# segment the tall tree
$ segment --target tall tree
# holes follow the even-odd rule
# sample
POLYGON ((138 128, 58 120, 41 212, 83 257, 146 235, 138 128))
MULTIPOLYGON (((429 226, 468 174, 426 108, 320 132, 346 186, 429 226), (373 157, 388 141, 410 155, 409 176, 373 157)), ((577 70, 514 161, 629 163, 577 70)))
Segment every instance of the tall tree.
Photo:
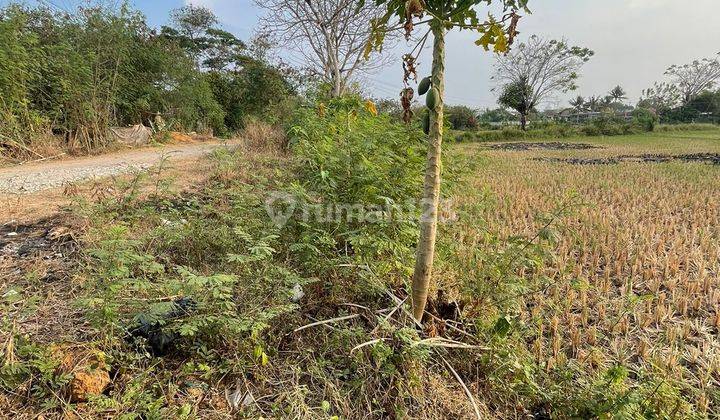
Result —
MULTIPOLYGON (((426 170, 423 195, 423 216, 420 222, 420 235, 416 252, 416 261, 412 282, 412 297, 413 315, 418 322, 422 320, 431 282, 436 240, 441 177, 441 150, 442 146, 445 85, 445 38, 448 31, 454 29, 472 30, 480 34, 476 44, 488 50, 493 47, 495 52, 502 53, 507 52, 514 39, 519 18, 517 11, 526 8, 528 0, 497 0, 503 9, 503 16, 496 18, 489 14, 487 20, 482 21, 476 8, 481 5, 489 6, 493 0, 359 0, 359 8, 373 2, 387 7, 387 13, 372 22, 373 35, 365 53, 382 49, 386 33, 399 29, 404 29, 406 38, 410 39, 416 26, 427 24, 429 28, 412 53, 404 55, 405 83, 414 79, 416 57, 413 52, 421 50, 429 36, 433 35, 433 56, 431 82, 426 103, 430 113, 430 123, 426 170), (400 18, 398 24, 389 24, 394 17, 400 18)), ((406 98, 413 93, 409 87, 403 91, 406 98)))
POLYGON ((518 112, 520 116, 520 124, 522 130, 526 130, 527 124, 527 116, 534 110, 534 106, 532 102, 532 98, 533 92, 531 87, 523 77, 522 79, 508 84, 503 87, 503 90, 498 100, 499 104, 506 106, 518 112))
POLYGON ((585 110, 585 106, 586 106, 585 100, 582 96, 578 95, 575 99, 571 100, 569 103, 576 111, 581 112, 585 110))
POLYGON ((704 91, 686 105, 687 107, 696 111, 698 115, 707 114, 717 119, 720 115, 720 91, 714 92, 708 91, 704 91))
POLYGON ((208 7, 188 5, 171 12, 172 27, 162 26, 161 35, 175 41, 188 52, 195 62, 198 69, 206 69, 218 71, 231 67, 237 66, 248 58, 248 54, 245 43, 237 38, 232 34, 219 28, 217 16, 208 7))
POLYGON ((609 92, 609 97, 611 97, 614 102, 621 102, 627 99, 627 95, 625 91, 622 87, 618 85, 609 92))
POLYGON ((611 108, 614 102, 614 98, 610 95, 606 95, 599 100, 600 108, 602 110, 607 110, 611 108))
POLYGON ((689 64, 681 65, 674 65, 667 69, 665 74, 672 79, 671 83, 677 86, 681 92, 683 105, 688 103, 701 93, 706 90, 712 89, 720 79, 720 52, 715 58, 705 58, 700 60, 696 60, 689 64))
POLYGON ((383 8, 372 1, 365 3, 358 7, 356 0, 256 0, 256 4, 265 10, 266 14, 261 19, 261 30, 275 39, 278 44, 291 49, 301 57, 307 70, 331 86, 333 96, 340 96, 346 92, 353 79, 361 73, 368 73, 383 67, 386 63, 379 51, 371 57, 364 57, 364 50, 371 36, 371 29, 368 23, 382 15, 383 8))
POLYGON ((642 108, 651 108, 661 113, 676 107, 681 104, 682 94, 677 85, 666 83, 658 83, 656 82, 653 87, 643 90, 638 106, 642 108))
MULTIPOLYGON (((500 88, 511 85, 517 87, 522 83, 526 84, 529 92, 524 109, 528 112, 539 105, 549 95, 555 92, 567 92, 577 89, 575 82, 578 78, 578 73, 583 65, 595 54, 592 50, 575 46, 570 46, 565 40, 546 40, 536 36, 531 36, 527 42, 519 44, 512 52, 497 57, 494 79, 500 84, 500 88)), ((527 113, 521 113, 521 119, 527 119, 527 113)))
POLYGON ((585 104, 588 110, 592 112, 599 112, 602 108, 602 99, 596 96, 591 96, 586 100, 585 104))

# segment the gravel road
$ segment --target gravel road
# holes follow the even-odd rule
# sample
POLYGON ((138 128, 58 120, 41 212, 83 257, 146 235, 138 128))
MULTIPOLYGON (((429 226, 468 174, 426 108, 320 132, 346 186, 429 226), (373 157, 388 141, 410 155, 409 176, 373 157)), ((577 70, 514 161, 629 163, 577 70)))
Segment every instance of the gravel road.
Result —
POLYGON ((64 186, 69 183, 89 180, 144 170, 156 165, 164 158, 174 161, 200 157, 215 149, 226 147, 236 147, 234 142, 210 142, 182 145, 168 145, 160 147, 145 148, 81 158, 47 162, 32 163, 20 166, 0 168, 0 193, 11 194, 27 194, 64 186))

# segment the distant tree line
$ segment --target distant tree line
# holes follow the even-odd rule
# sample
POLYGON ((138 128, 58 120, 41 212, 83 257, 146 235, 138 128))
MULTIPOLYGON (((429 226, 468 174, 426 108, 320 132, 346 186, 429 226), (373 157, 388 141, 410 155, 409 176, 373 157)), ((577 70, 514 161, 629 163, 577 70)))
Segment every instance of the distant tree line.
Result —
POLYGON ((720 52, 714 57, 700 59, 684 65, 673 65, 666 70, 667 81, 655 83, 653 87, 644 90, 638 106, 642 108, 651 109, 656 112, 662 122, 667 123, 711 122, 720 123, 720 92, 717 88, 720 80, 720 52))
POLYGON ((29 7, 11 3, 0 11, 0 153, 27 150, 33 139, 50 135, 61 136, 70 147, 88 150, 108 144, 108 127, 142 123, 148 125, 159 120, 178 130, 210 132, 221 135, 242 128, 244 116, 260 113, 279 102, 293 90, 286 70, 269 64, 262 55, 265 48, 261 40, 248 45, 231 34, 220 29, 216 17, 206 8, 187 6, 173 12, 170 26, 157 30, 150 27, 142 14, 125 4, 117 8, 85 7, 71 13, 62 12, 45 6, 29 7))

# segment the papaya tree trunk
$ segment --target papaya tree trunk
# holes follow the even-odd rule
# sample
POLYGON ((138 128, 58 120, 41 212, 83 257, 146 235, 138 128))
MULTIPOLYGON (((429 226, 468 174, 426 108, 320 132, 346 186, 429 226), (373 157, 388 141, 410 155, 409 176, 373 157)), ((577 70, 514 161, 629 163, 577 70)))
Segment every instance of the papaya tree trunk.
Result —
POLYGON ((432 88, 435 92, 435 106, 430 111, 430 129, 427 156, 427 163, 424 184, 422 214, 420 222, 420 235, 416 252, 416 262, 412 282, 412 302, 413 316, 419 323, 422 319, 427 301, 431 278, 435 251, 440 193, 441 173, 441 150, 443 134, 445 52, 445 29, 438 23, 433 25, 434 44, 433 48, 432 83, 432 88))
POLYGON ((526 114, 522 113, 521 114, 520 122, 521 124, 521 129, 524 131, 526 131, 527 123, 527 118, 526 114))

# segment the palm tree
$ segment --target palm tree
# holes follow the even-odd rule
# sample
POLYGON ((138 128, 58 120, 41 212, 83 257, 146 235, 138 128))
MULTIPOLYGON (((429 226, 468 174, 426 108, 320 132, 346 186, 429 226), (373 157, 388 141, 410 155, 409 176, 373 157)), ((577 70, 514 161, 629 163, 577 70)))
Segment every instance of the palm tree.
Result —
POLYGON ((577 97, 569 102, 569 103, 576 111, 581 112, 585 110, 585 104, 586 106, 585 99, 581 96, 577 96, 577 97))
POLYGON ((601 99, 600 104, 601 109, 606 109, 611 108, 612 105, 615 101, 614 97, 610 95, 606 95, 605 97, 601 99))
POLYGON ((600 101, 601 103, 601 99, 595 96, 590 96, 585 103, 586 108, 592 112, 598 112, 601 106, 600 101))
POLYGON ((622 87, 618 85, 609 92, 609 97, 615 102, 622 102, 622 101, 627 99, 626 93, 622 87))

